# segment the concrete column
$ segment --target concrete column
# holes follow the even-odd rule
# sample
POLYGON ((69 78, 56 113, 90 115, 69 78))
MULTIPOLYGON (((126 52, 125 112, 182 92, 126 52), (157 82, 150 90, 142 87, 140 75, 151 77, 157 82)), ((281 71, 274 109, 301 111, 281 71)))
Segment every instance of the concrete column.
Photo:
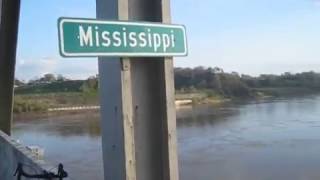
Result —
MULTIPOLYGON (((101 57, 99 60, 99 72, 100 77, 102 138, 105 176, 105 180, 178 180, 178 168, 176 134, 176 119, 174 97, 174 78, 172 58, 113 58, 101 57)), ((97 15, 98 19, 141 21, 163 22, 170 23, 170 0, 96 0, 97 4, 97 15)))
POLYGON ((1 27, 1 23, 2 11, 2 0, 0 0, 0 25, 1 27))
POLYGON ((13 95, 14 77, 16 57, 16 49, 18 28, 18 24, 20 5, 20 0, 0 0, 0 36, 0 130, 10 135, 11 127, 12 113, 13 101, 13 95))

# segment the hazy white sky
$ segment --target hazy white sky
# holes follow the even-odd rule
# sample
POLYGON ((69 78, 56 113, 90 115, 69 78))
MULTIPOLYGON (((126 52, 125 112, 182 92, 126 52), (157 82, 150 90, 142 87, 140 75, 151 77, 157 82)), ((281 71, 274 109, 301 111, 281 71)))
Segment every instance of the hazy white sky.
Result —
MULTIPOLYGON (((229 71, 236 71, 240 73, 255 75, 266 73, 300 72, 313 70, 320 71, 320 1, 313 0, 200 0, 171 0, 172 8, 173 23, 186 25, 188 35, 189 57, 175 58, 175 65, 180 67, 209 66, 217 66, 229 71)), ((97 62, 95 58, 87 59, 65 59, 60 57, 58 49, 57 20, 60 16, 69 17, 95 18, 95 0, 56 0, 52 1, 22 0, 19 38, 17 58, 17 77, 26 80, 49 73, 63 74, 70 78, 85 78, 91 75, 97 74, 97 62)))

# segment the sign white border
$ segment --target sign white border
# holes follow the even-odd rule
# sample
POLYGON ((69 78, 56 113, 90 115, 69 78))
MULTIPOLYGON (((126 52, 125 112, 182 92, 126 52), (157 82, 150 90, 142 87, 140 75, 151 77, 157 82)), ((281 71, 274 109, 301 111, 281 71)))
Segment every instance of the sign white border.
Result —
POLYGON ((59 44, 60 54, 64 57, 97 57, 102 56, 133 57, 161 57, 182 56, 187 56, 188 53, 187 44, 186 30, 185 26, 181 25, 164 24, 160 23, 139 22, 117 21, 109 21, 94 19, 67 18, 61 17, 63 18, 59 18, 58 22, 59 36, 59 44), (128 52, 123 53, 119 52, 116 53, 108 52, 99 53, 95 52, 90 53, 90 52, 83 53, 79 52, 75 53, 71 53, 65 52, 64 45, 63 23, 65 23, 66 22, 80 23, 101 24, 107 24, 128 25, 138 25, 156 27, 160 27, 177 28, 182 30, 183 31, 184 39, 184 49, 185 51, 181 53, 158 53, 154 52, 150 53, 128 52))

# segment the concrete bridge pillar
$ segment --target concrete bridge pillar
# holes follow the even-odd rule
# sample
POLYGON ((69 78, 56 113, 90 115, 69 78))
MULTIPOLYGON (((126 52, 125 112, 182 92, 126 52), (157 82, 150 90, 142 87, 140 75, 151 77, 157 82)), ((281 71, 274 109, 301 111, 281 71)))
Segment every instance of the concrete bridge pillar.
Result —
MULTIPOLYGON (((176 134, 176 117, 175 106, 173 61, 171 57, 149 58, 140 57, 138 58, 119 58, 101 57, 99 60, 99 66, 101 109, 102 139, 104 162, 104 168, 105 180, 178 180, 178 168, 176 134)), ((170 0, 96 0, 97 4, 97 19, 143 21, 170 23, 170 0)))
POLYGON ((20 0, 0 0, 0 129, 7 134, 10 135, 11 131, 12 112, 13 102, 14 75, 15 71, 16 53, 16 49, 18 29, 18 24, 20 5, 20 0))

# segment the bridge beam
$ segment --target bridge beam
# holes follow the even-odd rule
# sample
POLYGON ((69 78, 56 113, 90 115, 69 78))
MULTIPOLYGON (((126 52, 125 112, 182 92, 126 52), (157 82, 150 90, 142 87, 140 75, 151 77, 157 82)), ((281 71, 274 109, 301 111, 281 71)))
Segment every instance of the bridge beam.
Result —
MULTIPOLYGON (((102 131, 102 141, 104 161, 104 172, 106 180, 178 180, 178 168, 176 134, 176 117, 174 97, 174 82, 173 63, 172 58, 111 58, 101 57, 99 60, 99 65, 102 131)), ((98 19, 141 21, 148 21, 170 23, 170 0, 96 0, 97 12, 98 19)))
POLYGON ((13 102, 14 75, 15 71, 16 53, 16 49, 18 29, 18 24, 20 5, 20 0, 0 0, 0 130, 10 135, 11 131, 12 112, 13 102))

